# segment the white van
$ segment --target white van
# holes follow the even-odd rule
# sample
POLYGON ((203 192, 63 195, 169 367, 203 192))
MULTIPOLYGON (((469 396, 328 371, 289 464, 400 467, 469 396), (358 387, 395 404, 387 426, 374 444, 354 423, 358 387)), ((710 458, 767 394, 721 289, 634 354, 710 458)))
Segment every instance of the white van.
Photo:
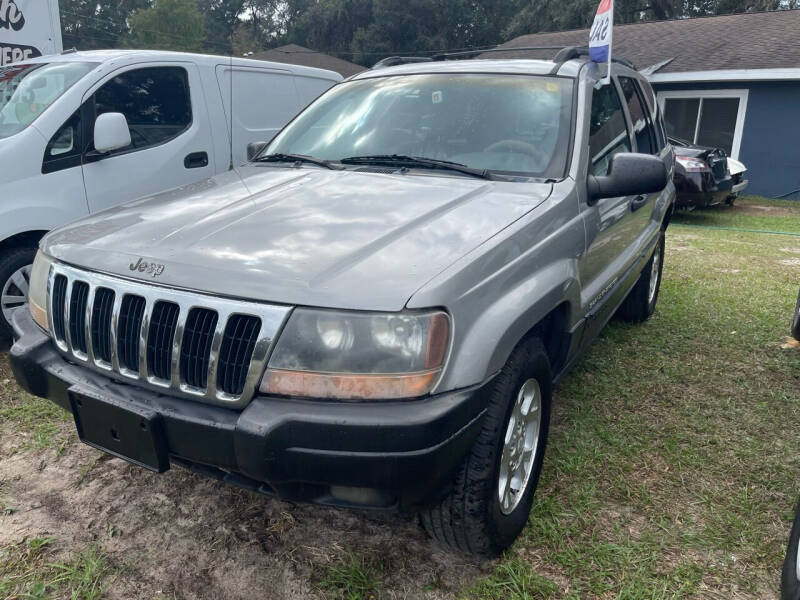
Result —
POLYGON ((203 180, 247 161, 247 144, 268 140, 313 99, 342 79, 338 73, 314 68, 227 57, 153 51, 109 50, 67 53, 42 57, 0 68, 0 284, 2 304, 0 334, 10 333, 8 320, 12 311, 25 303, 30 270, 37 243, 46 231, 89 214, 132 199, 203 180))

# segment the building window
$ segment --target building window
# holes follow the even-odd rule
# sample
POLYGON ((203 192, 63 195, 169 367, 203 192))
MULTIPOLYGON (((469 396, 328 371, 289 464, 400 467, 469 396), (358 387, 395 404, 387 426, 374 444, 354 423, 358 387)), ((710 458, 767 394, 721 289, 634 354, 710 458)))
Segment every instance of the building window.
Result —
POLYGON ((670 137, 678 138, 698 145, 723 148, 728 155, 736 159, 739 155, 744 124, 748 94, 747 90, 709 90, 705 91, 677 91, 659 92, 658 97, 664 116, 667 133, 670 137))

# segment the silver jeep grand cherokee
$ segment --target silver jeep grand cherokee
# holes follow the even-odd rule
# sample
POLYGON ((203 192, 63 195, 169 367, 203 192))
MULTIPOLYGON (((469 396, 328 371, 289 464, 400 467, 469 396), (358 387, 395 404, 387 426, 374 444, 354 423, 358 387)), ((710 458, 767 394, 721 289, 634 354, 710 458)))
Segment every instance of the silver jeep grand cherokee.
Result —
POLYGON ((173 464, 285 499, 347 506, 420 511, 424 528, 440 542, 469 553, 494 554, 511 545, 528 518, 545 451, 554 385, 614 314, 638 323, 654 313, 663 263, 665 230, 673 207, 672 158, 651 87, 634 69, 615 61, 611 85, 601 83, 606 68, 589 62, 581 49, 565 49, 553 60, 472 60, 419 62, 373 69, 336 86, 312 104, 243 167, 200 183, 108 210, 51 233, 43 239, 32 272, 29 311, 17 311, 11 360, 18 380, 29 391, 72 411, 81 441, 160 473, 173 464))

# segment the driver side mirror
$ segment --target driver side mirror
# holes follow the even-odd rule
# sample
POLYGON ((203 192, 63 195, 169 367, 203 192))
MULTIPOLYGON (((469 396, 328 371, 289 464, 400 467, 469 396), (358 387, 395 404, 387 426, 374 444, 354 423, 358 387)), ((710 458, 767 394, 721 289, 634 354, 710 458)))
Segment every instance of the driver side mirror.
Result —
POLYGON ((589 175, 587 185, 590 204, 600 199, 624 196, 643 195, 659 192, 665 188, 668 182, 668 174, 664 162, 658 157, 646 154, 634 153, 618 153, 611 158, 609 172, 606 176, 589 175))
POLYGON ((253 160, 269 143, 268 141, 258 141, 256 142, 252 142, 247 144, 246 151, 247 161, 249 162, 253 160))
POLYGON ((94 144, 95 150, 99 153, 104 154, 127 147, 131 144, 131 134, 125 116, 121 113, 104 113, 97 117, 94 130, 94 144))

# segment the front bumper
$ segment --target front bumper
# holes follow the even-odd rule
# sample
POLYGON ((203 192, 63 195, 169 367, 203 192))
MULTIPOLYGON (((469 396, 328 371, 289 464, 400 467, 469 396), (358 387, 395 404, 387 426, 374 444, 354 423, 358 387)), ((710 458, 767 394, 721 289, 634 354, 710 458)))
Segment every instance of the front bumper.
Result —
POLYGON ((681 208, 702 208, 722 203, 732 194, 733 180, 729 177, 717 182, 711 172, 676 172, 674 181, 676 189, 676 207, 681 208))
POLYGON ((161 416, 170 462, 232 483, 289 500, 362 507, 407 510, 433 502, 447 491, 455 472, 479 432, 488 401, 489 383, 418 400, 350 403, 257 396, 241 412, 168 396, 134 385, 117 382, 98 373, 66 361, 26 311, 17 311, 13 318, 16 341, 10 352, 11 366, 20 385, 30 393, 48 399, 70 411, 70 393, 85 394, 137 410, 153 411, 161 416))
POLYGON ((731 189, 731 195, 736 195, 740 193, 746 189, 749 183, 749 180, 744 180, 734 184, 731 189))

